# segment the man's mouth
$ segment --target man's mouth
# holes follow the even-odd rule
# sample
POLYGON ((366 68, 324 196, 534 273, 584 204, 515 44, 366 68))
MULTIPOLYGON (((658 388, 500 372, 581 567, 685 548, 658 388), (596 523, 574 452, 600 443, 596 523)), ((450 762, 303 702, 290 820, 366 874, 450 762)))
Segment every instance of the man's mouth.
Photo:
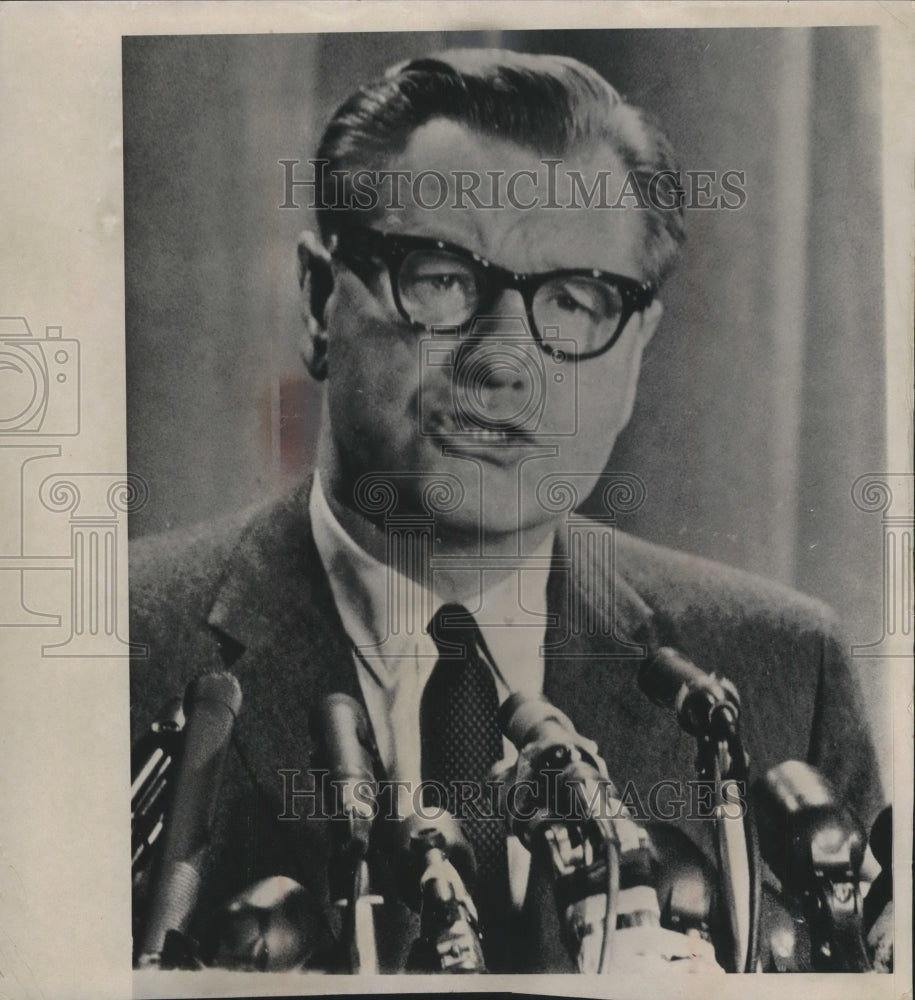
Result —
POLYGON ((515 446, 534 443, 534 438, 528 431, 510 424, 487 424, 464 415, 459 421, 454 414, 437 412, 430 416, 426 423, 425 431, 432 436, 449 438, 449 442, 475 444, 486 446, 515 446))

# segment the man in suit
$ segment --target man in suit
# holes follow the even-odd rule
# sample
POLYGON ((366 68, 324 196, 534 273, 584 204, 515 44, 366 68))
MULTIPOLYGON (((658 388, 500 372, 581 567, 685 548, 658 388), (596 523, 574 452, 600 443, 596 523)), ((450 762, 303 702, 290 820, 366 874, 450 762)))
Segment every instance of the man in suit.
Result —
MULTIPOLYGON (((212 865, 198 904, 198 935, 226 900, 264 876, 288 875, 306 887, 322 920, 329 911, 326 825, 297 809, 309 793, 310 713, 326 694, 345 691, 366 708, 381 773, 413 790, 425 782, 479 781, 500 756, 514 753, 495 728, 494 708, 514 692, 545 696, 596 742, 613 778, 646 801, 659 786, 682 788, 695 773, 693 741, 642 694, 635 679, 646 655, 661 645, 681 649, 705 670, 730 677, 744 699, 744 738, 757 774, 786 759, 810 760, 868 823, 881 800, 875 764, 857 693, 827 609, 782 587, 623 535, 614 526, 615 505, 639 484, 602 471, 632 408, 642 352, 662 316, 659 289, 684 237, 672 154, 664 136, 593 71, 571 59, 460 50, 401 66, 347 100, 329 124, 316 160, 326 165, 317 184, 319 235, 303 234, 299 248, 304 362, 313 377, 326 383, 316 471, 293 495, 222 525, 133 545, 131 553, 131 639, 150 651, 132 667, 132 723, 139 734, 164 702, 202 670, 230 669, 244 692, 217 818, 212 865), (573 511, 596 487, 606 499, 606 517, 590 522, 573 511)), ((558 935, 549 897, 518 840, 467 822, 481 870, 481 916, 490 968, 541 970, 571 968, 562 950, 546 948, 558 935)), ((415 927, 399 917, 391 921, 385 967, 400 968, 415 927)), ((664 810, 707 848, 709 830, 670 800, 664 810)))

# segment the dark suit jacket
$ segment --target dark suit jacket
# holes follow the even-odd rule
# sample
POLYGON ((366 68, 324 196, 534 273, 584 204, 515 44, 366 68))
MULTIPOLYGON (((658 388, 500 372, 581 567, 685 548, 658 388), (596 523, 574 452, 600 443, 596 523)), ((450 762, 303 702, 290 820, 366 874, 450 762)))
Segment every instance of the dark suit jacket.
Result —
MULTIPOLYGON (((581 520, 575 530, 597 543, 571 549, 592 554, 573 558, 567 539, 558 538, 549 582, 544 695, 570 716, 580 732, 596 740, 615 782, 632 782, 644 795, 655 782, 695 777, 695 742, 639 691, 636 678, 646 642, 677 646, 706 671, 720 673, 734 681, 743 699, 743 734, 755 777, 785 759, 807 760, 822 770, 868 825, 882 802, 874 755, 854 681, 827 608, 785 588, 720 565, 653 545, 608 527, 581 520)), ((312 749, 308 720, 312 708, 327 692, 342 691, 362 699, 349 645, 308 525, 308 482, 291 496, 249 515, 199 531, 132 542, 130 555, 131 641, 148 646, 148 657, 134 660, 131 670, 131 709, 134 738, 145 730, 161 705, 203 670, 229 669, 238 677, 244 696, 220 802, 213 865, 197 910, 203 918, 235 893, 262 877, 284 873, 304 884, 326 905, 327 839, 317 821, 276 819, 283 811, 281 769, 300 769, 302 788, 312 749)), ((708 844, 701 824, 686 822, 692 837, 708 844)))

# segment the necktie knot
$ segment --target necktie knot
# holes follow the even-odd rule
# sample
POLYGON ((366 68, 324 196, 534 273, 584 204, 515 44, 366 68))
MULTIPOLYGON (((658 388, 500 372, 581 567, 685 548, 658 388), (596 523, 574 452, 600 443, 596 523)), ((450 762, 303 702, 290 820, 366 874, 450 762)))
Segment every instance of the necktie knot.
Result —
POLYGON ((446 603, 437 610, 430 621, 428 631, 435 644, 440 657, 444 659, 466 659, 474 654, 479 648, 480 633, 475 618, 463 605, 456 603, 446 603))

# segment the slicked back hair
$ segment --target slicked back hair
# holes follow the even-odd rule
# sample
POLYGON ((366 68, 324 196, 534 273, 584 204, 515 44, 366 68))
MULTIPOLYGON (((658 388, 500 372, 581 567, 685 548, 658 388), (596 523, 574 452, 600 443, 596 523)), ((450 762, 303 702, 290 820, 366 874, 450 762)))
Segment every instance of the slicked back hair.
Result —
POLYGON ((325 242, 348 221, 346 212, 334 207, 339 195, 332 172, 338 171, 344 180, 359 170, 383 170, 405 148, 414 131, 432 119, 443 118, 462 125, 480 135, 511 142, 544 157, 559 157, 602 142, 614 151, 644 194, 652 177, 664 176, 656 199, 648 199, 648 207, 639 210, 647 228, 643 264, 648 278, 660 284, 674 261, 684 236, 682 207, 676 197, 678 170, 669 141, 641 110, 628 103, 599 73, 573 58, 489 49, 454 49, 394 66, 380 79, 362 87, 339 107, 324 133, 316 158, 326 163, 317 222, 325 242))

